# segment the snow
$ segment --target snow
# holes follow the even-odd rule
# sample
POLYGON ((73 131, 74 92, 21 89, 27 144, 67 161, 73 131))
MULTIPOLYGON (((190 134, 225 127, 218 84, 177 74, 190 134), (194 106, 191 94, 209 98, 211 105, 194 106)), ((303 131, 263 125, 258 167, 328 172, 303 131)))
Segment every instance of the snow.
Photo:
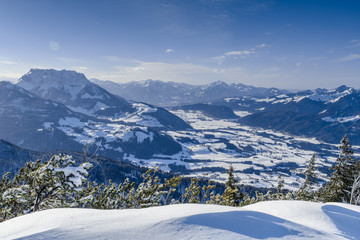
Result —
POLYGON ((90 83, 83 74, 78 73, 74 71, 68 71, 66 70, 58 71, 50 69, 45 70, 39 69, 31 69, 29 73, 25 74, 22 78, 19 79, 18 85, 26 90, 31 91, 36 88, 37 94, 43 97, 49 92, 53 89, 61 89, 70 95, 71 99, 75 99, 77 95, 84 86, 90 83))
POLYGON ((80 119, 72 117, 64 117, 66 118, 61 118, 59 121, 59 125, 75 127, 83 127, 85 123, 80 121, 80 119))
POLYGON ((43 125, 45 129, 51 129, 51 126, 55 123, 51 122, 44 122, 43 125))
POLYGON ((153 127, 164 127, 156 118, 146 114, 153 113, 157 112, 157 108, 152 107, 146 104, 138 103, 134 103, 133 102, 132 107, 136 109, 136 111, 131 113, 125 113, 120 116, 118 116, 115 118, 110 118, 109 120, 116 122, 120 121, 126 123, 131 124, 135 123, 140 126, 153 127))
MULTIPOLYGON (((235 175, 238 179, 240 183, 257 187, 264 187, 268 188, 277 187, 279 173, 285 181, 285 188, 291 190, 296 190, 303 181, 302 176, 300 172, 304 170, 314 151, 320 152, 323 151, 327 152, 326 157, 322 156, 318 158, 317 163, 320 169, 327 169, 335 160, 338 154, 336 145, 321 142, 314 138, 299 137, 264 129, 251 127, 242 125, 231 120, 221 120, 208 117, 197 111, 187 111, 180 110, 171 112, 181 117, 195 129, 183 131, 164 131, 181 144, 183 149, 180 154, 167 156, 167 160, 160 160, 154 156, 150 159, 144 159, 128 158, 128 160, 142 166, 152 167, 157 165, 161 169, 165 171, 169 170, 169 165, 174 163, 185 166, 190 171, 184 175, 195 175, 199 177, 205 176, 213 180, 220 182, 226 181, 227 177, 225 170, 229 168, 231 162, 235 170, 235 175), (226 146, 226 141, 241 150, 238 150, 226 146), (216 168, 223 168, 224 172, 219 172, 216 168), (303 149, 303 145, 312 147, 303 149), (182 139, 190 139, 182 143, 182 139)), ((323 172, 317 172, 319 179, 326 182, 327 178, 325 171, 321 170, 323 172)))
POLYGON ((240 117, 244 117, 253 114, 247 111, 234 111, 235 114, 240 117))
POLYGON ((137 143, 142 143, 145 141, 143 140, 149 139, 150 142, 153 141, 153 137, 154 137, 153 133, 151 132, 148 134, 142 131, 130 131, 128 132, 127 132, 123 135, 122 140, 123 141, 125 142, 130 140, 134 138, 135 138, 137 139, 137 143))
POLYGON ((356 116, 341 117, 337 118, 327 117, 322 118, 323 121, 330 122, 335 122, 344 123, 349 122, 356 121, 360 120, 360 115, 358 115, 356 116))
POLYGON ((225 239, 289 239, 293 240, 302 239, 334 240, 353 239, 360 239, 360 232, 358 228, 360 224, 360 207, 341 203, 318 203, 298 201, 270 201, 255 204, 240 208, 211 205, 187 204, 173 205, 140 209, 112 210, 78 209, 55 209, 37 212, 12 219, 0 224, 0 236, 4 239, 20 238, 25 239, 116 239, 225 239))

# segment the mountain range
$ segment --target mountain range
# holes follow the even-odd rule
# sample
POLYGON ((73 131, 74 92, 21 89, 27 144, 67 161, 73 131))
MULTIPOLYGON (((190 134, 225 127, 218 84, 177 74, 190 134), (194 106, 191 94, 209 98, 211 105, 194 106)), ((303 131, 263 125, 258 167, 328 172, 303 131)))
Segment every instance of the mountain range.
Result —
MULTIPOLYGON (((287 189, 295 189, 303 182, 301 170, 305 167, 313 152, 317 152, 319 157, 319 181, 325 181, 338 152, 336 145, 347 132, 352 143, 358 144, 359 96, 359 91, 345 86, 333 90, 319 89, 294 93, 276 89, 259 89, 238 84, 244 93, 235 96, 217 97, 226 95, 224 89, 231 86, 221 82, 196 87, 185 84, 177 84, 177 90, 183 93, 194 88, 203 89, 204 102, 198 104, 199 96, 190 96, 184 100, 188 104, 175 106, 167 109, 142 102, 138 102, 113 94, 87 79, 83 74, 65 70, 54 70, 32 69, 20 79, 18 83, 0 82, 0 138, 19 146, 11 148, 14 155, 27 160, 33 160, 39 152, 83 152, 85 148, 89 154, 95 153, 103 158, 104 164, 99 164, 98 179, 107 180, 111 174, 115 179, 117 175, 111 169, 119 169, 118 164, 125 162, 147 167, 159 166, 164 171, 208 178, 221 181, 225 179, 228 166, 232 162, 241 183, 257 187, 276 187, 278 174, 285 178, 287 189), (29 149, 34 152, 22 152, 23 148, 29 149)), ((170 92, 161 87, 176 84, 156 81, 160 87, 153 96, 165 99, 170 92)), ((149 81, 147 92, 152 92, 153 83, 149 81)), ((13 169, 17 166, 4 162, 4 166, 13 169)), ((9 150, 6 156, 12 160, 9 150)), ((228 90, 229 94, 236 94, 228 90)))
POLYGON ((96 79, 91 79, 91 81, 95 83, 114 94, 124 97, 125 99, 153 104, 159 106, 168 107, 188 104, 203 103, 225 97, 244 96, 251 96, 264 97, 278 95, 289 92, 290 91, 274 88, 267 88, 250 86, 239 83, 237 84, 228 84, 222 81, 215 82, 205 85, 192 85, 183 83, 167 82, 156 80, 134 81, 126 83, 117 83, 109 81, 103 81, 96 79))
POLYGON ((337 143, 346 133, 353 144, 360 144, 360 91, 350 87, 345 86, 341 86, 333 90, 322 89, 310 90, 264 98, 254 97, 245 97, 225 98, 212 102, 211 104, 228 107, 235 111, 246 111, 245 115, 239 119, 239 122, 250 126, 254 126, 286 132, 296 135, 311 137, 315 137, 320 140, 333 143, 337 143))
POLYGON ((92 152, 101 144, 98 150, 99 154, 121 160, 124 154, 132 154, 139 157, 148 158, 155 154, 173 154, 181 151, 181 146, 160 130, 182 130, 192 128, 186 122, 162 108, 157 108, 147 104, 139 103, 130 103, 123 99, 110 93, 87 80, 84 75, 71 71, 42 70, 34 69, 23 76, 16 85, 6 82, 0 82, 0 124, 4 127, 0 129, 0 137, 19 146, 39 151, 52 151, 57 150, 82 151, 85 145, 90 144, 92 152))

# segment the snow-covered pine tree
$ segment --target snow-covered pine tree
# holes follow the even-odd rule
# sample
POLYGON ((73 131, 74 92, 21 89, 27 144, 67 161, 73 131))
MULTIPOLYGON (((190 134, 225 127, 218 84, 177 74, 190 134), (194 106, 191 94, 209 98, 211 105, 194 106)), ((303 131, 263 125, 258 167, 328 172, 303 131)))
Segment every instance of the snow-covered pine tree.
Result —
POLYGON ((12 183, 9 178, 10 172, 8 172, 4 174, 0 180, 0 222, 4 221, 6 219, 13 217, 14 213, 18 212, 17 208, 21 207, 21 203, 19 198, 12 198, 11 195, 15 195, 16 194, 12 193, 6 191, 11 188, 12 188, 12 183), (8 207, 9 203, 12 207, 8 207), (8 192, 5 195, 4 194, 5 192, 8 192))
POLYGON ((355 160, 353 156, 354 152, 353 153, 352 147, 349 143, 347 135, 346 134, 341 141, 339 157, 337 158, 334 166, 330 168, 333 172, 328 183, 326 185, 321 191, 321 197, 324 201, 341 202, 350 202, 352 186, 355 178, 356 173, 359 171, 355 160))
POLYGON ((275 199, 278 200, 282 200, 284 199, 284 195, 283 191, 285 181, 284 180, 281 175, 280 173, 278 177, 277 191, 274 196, 275 199))
POLYGON ((165 186, 163 185, 165 184, 160 183, 160 179, 156 175, 157 170, 158 172, 158 168, 154 168, 156 169, 150 169, 145 173, 143 175, 143 181, 137 188, 135 192, 135 207, 138 208, 142 208, 147 207, 156 206, 160 205, 161 199, 162 196, 166 194, 166 191, 164 191, 165 186))
POLYGON ((183 202, 194 203, 200 203, 200 196, 201 188, 199 185, 199 179, 197 178, 192 178, 191 181, 190 185, 185 190, 183 201, 183 202))
POLYGON ((13 217, 34 211, 59 207, 69 207, 76 206, 76 198, 77 192, 81 191, 83 185, 86 180, 87 170, 91 167, 91 163, 84 163, 79 166, 71 166, 75 163, 70 155, 54 155, 49 161, 42 163, 39 159, 35 162, 28 162, 15 176, 11 182, 11 186, 2 194, 2 198, 5 199, 5 208, 11 212, 13 217))
POLYGON ((356 176, 352 186, 351 193, 350 205, 351 204, 358 205, 360 205, 360 171, 357 176, 356 176))
POLYGON ((316 153, 313 153, 313 154, 304 172, 305 180, 303 184, 300 187, 296 194, 296 198, 298 199, 305 200, 309 201, 314 199, 315 187, 317 183, 316 172, 317 171, 316 164, 316 153))
POLYGON ((238 187, 237 184, 238 181, 235 178, 234 173, 234 169, 231 163, 228 172, 227 170, 228 175, 228 179, 225 184, 225 188, 226 187, 222 196, 222 199, 220 203, 221 205, 234 206, 239 206, 242 196, 238 187))
POLYGON ((200 203, 206 203, 210 201, 211 201, 211 196, 214 196, 214 192, 213 191, 216 187, 210 179, 207 186, 204 185, 202 188, 202 201, 201 199, 200 203))
POLYGON ((166 193, 167 191, 166 197, 164 200, 163 204, 165 205, 169 204, 169 202, 173 204, 178 203, 179 203, 179 201, 174 199, 171 199, 173 193, 175 193, 182 180, 182 176, 175 176, 169 179, 165 179, 165 183, 166 193))

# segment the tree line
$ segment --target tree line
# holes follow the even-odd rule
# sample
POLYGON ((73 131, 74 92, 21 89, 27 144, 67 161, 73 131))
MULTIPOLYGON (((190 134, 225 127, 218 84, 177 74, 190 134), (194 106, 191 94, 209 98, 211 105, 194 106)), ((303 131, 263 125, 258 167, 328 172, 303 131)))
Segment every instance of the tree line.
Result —
POLYGON ((59 154, 52 157, 49 161, 43 162, 39 161, 26 163, 12 179, 9 178, 10 173, 4 174, 0 180, 0 222, 21 215, 37 211, 61 207, 107 209, 117 209, 140 208, 163 205, 185 203, 216 204, 230 206, 242 206, 261 201, 276 200, 300 200, 326 202, 345 202, 356 205, 360 204, 360 161, 355 160, 353 151, 346 135, 341 141, 340 152, 335 164, 330 168, 332 172, 329 181, 320 188, 316 175, 316 153, 312 156, 304 172, 305 180, 297 191, 283 191, 284 181, 279 177, 277 190, 264 193, 256 192, 252 195, 244 191, 234 176, 234 169, 231 164, 227 172, 228 176, 225 186, 225 190, 221 193, 217 193, 215 183, 210 181, 204 185, 199 184, 200 178, 192 178, 190 183, 184 190, 178 190, 183 178, 179 175, 162 181, 156 174, 158 169, 150 169, 142 175, 143 181, 137 186, 126 178, 124 182, 117 185, 111 181, 106 185, 88 181, 88 171, 92 166, 88 161, 77 166, 71 156, 59 154))

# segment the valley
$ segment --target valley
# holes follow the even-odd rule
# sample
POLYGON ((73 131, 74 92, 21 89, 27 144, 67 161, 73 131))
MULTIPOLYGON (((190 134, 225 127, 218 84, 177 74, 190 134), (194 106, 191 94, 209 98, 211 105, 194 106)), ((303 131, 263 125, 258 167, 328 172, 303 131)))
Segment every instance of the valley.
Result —
MULTIPOLYGON (((21 147, 41 152, 58 151, 82 152, 86 146, 89 154, 94 153, 120 163, 125 162, 141 167, 159 167, 162 171, 192 177, 215 180, 224 183, 230 164, 234 167, 236 177, 241 184, 257 188, 276 188, 280 176, 284 181, 284 188, 291 190, 297 189, 304 180, 303 172, 313 153, 317 154, 317 178, 320 183, 326 182, 330 173, 329 169, 338 156, 338 144, 341 139, 330 138, 328 142, 324 141, 323 133, 315 129, 335 129, 335 136, 344 136, 347 132, 352 140, 357 136, 358 118, 348 116, 358 116, 357 99, 358 90, 343 86, 333 90, 320 89, 295 93, 271 89, 249 87, 241 85, 242 96, 232 97, 233 91, 224 96, 224 89, 235 87, 219 82, 201 87, 203 91, 213 89, 205 94, 202 103, 193 102, 189 105, 180 105, 166 109, 145 103, 130 101, 111 93, 90 81, 82 74, 73 71, 32 69, 20 79, 16 85, 5 82, 0 83, 1 99, 1 124, 5 127, 0 130, 3 139, 21 147), (333 111, 335 105, 341 105, 342 112, 333 111), (222 98, 212 101, 215 97, 218 89, 222 98)), ((177 91, 184 92, 196 88, 189 85, 177 85, 177 91)), ((156 81, 157 86, 161 89, 166 88, 170 83, 156 81)), ((354 149, 357 154, 360 147, 355 145, 354 149)), ((108 175, 114 174, 110 168, 108 175)), ((108 179, 105 172, 102 178, 108 179)), ((147 86, 153 85, 150 80, 147 86)), ((235 91, 240 91, 238 86, 235 91)))

